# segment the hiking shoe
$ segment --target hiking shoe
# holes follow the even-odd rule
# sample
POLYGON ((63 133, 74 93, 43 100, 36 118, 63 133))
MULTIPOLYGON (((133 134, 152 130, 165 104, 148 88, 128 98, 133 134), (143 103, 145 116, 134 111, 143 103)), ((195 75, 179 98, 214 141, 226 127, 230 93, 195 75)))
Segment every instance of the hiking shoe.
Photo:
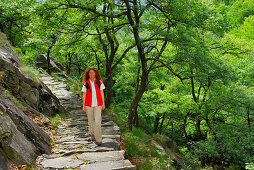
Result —
POLYGON ((102 144, 102 142, 97 142, 96 140, 95 144, 99 146, 103 145, 102 144))

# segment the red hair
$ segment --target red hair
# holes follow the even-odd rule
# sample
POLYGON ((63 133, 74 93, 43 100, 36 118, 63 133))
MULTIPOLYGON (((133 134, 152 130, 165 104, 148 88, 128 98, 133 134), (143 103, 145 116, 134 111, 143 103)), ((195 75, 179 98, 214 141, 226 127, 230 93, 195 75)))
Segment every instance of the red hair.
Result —
POLYGON ((90 70, 94 70, 95 72, 95 76, 97 80, 102 80, 101 77, 100 73, 99 73, 98 69, 97 69, 94 67, 90 67, 88 68, 84 71, 83 80, 82 82, 84 83, 85 82, 89 79, 89 74, 90 70))

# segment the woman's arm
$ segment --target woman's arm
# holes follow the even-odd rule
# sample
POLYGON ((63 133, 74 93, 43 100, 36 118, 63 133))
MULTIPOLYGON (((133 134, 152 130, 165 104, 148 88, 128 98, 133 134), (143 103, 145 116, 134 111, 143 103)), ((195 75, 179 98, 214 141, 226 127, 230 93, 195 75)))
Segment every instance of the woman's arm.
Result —
POLYGON ((83 92, 83 111, 86 112, 85 102, 86 100, 86 92, 83 92))
POLYGON ((102 106, 102 110, 106 109, 105 108, 104 93, 102 89, 101 91, 101 95, 103 104, 102 106))

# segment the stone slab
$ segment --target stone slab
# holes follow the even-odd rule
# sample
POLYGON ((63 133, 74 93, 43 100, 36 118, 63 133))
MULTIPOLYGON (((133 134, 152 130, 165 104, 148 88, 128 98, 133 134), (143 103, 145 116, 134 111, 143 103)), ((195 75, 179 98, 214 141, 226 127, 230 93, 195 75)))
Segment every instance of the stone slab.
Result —
POLYGON ((132 165, 129 160, 119 160, 121 161, 116 161, 102 162, 98 162, 93 164, 81 165, 80 168, 82 170, 121 170, 119 169, 124 170, 136 170, 136 166, 132 165))
POLYGON ((73 156, 69 156, 71 157, 60 157, 53 159, 45 159, 41 161, 43 162, 39 163, 45 168, 52 168, 56 169, 65 168, 75 168, 83 164, 84 162, 82 160, 74 159, 75 157, 73 156))
POLYGON ((122 150, 118 151, 114 151, 104 152, 98 152, 84 153, 77 156, 79 158, 77 159, 83 160, 87 160, 93 162, 97 162, 112 161, 123 160, 124 158, 124 151, 122 150))

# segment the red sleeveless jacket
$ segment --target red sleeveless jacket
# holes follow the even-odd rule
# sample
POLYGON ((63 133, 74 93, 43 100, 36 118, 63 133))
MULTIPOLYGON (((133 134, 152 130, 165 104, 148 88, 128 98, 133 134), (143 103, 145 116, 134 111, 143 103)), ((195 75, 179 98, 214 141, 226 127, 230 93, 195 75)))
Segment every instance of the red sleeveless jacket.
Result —
MULTIPOLYGON (((92 104, 92 87, 90 81, 90 79, 89 79, 83 84, 85 87, 87 82, 89 86, 89 90, 88 88, 86 92, 86 97, 85 106, 90 106, 91 108, 92 104)), ((98 106, 103 105, 103 103, 101 95, 100 89, 97 84, 97 82, 96 84, 97 80, 95 78, 94 83, 96 91, 97 101, 98 106)), ((104 81, 100 80, 100 84, 102 84, 102 82, 104 81)))

